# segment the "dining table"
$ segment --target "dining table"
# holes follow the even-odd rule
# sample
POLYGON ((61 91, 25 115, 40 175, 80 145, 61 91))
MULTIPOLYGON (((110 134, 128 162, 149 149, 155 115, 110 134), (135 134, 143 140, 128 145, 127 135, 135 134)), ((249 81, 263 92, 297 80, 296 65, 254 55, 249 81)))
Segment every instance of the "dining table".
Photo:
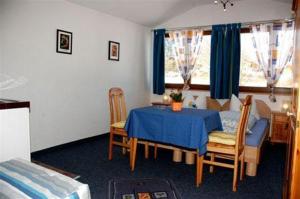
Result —
POLYGON ((138 139, 147 140, 155 143, 155 142, 173 145, 186 148, 197 151, 202 156, 206 151, 206 145, 208 141, 208 133, 215 130, 223 130, 220 116, 218 112, 213 110, 184 108, 180 111, 173 111, 171 107, 161 106, 148 106, 146 107, 136 108, 131 110, 125 124, 125 128, 131 141, 131 147, 130 164, 131 170, 134 170, 135 166, 137 143, 138 139))

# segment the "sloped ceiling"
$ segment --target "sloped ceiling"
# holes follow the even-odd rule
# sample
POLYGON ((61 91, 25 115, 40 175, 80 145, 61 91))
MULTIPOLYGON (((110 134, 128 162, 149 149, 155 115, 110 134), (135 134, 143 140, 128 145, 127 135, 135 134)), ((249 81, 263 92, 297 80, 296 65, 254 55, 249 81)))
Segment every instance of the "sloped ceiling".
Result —
POLYGON ((276 1, 288 3, 292 3, 293 0, 273 0, 276 1))
MULTIPOLYGON (((215 0, 67 0, 70 2, 78 4, 82 6, 90 8, 107 14, 126 19, 135 23, 150 27, 154 27, 155 26, 162 23, 195 7, 208 4, 213 4, 215 0)), ((293 0, 273 0, 287 3, 291 3, 293 0)), ((233 1, 239 1, 235 0, 233 1)))

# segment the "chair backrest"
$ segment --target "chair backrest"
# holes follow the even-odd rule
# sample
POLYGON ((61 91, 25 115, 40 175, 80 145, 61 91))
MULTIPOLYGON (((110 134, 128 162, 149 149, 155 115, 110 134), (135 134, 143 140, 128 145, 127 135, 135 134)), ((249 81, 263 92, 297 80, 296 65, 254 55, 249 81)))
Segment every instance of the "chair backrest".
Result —
POLYGON ((250 112, 251 104, 252 100, 252 96, 251 95, 247 95, 242 105, 242 109, 240 118, 237 130, 236 139, 236 151, 243 149, 245 145, 245 135, 247 130, 248 124, 248 120, 250 112))
POLYGON ((121 88, 117 88, 115 87, 116 88, 111 88, 109 91, 109 96, 110 114, 110 123, 113 124, 117 122, 124 121, 126 120, 127 114, 126 110, 125 99, 123 91, 121 88))

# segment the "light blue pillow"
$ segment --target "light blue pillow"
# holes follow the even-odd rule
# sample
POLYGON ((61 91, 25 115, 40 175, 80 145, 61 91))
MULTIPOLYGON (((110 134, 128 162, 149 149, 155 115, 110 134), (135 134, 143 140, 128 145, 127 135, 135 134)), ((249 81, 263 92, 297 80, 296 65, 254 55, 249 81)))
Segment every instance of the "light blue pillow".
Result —
MULTIPOLYGON (((237 111, 223 111, 219 113, 220 115, 223 128, 223 131, 226 132, 235 134, 236 133, 239 121, 241 112, 237 111)), ((250 114, 249 116, 248 123, 247 133, 252 133, 250 130, 254 125, 256 121, 256 120, 255 116, 250 114)))

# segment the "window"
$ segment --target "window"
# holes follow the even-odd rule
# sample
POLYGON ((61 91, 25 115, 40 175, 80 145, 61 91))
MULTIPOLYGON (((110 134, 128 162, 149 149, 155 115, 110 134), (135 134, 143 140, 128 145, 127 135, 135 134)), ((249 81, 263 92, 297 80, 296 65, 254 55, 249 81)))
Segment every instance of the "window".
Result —
MULTIPOLYGON (((263 70, 262 72, 257 62, 255 50, 253 46, 251 33, 244 33, 242 34, 241 35, 241 55, 240 78, 240 86, 249 87, 267 87, 267 82, 264 76, 263 70)), ((291 60, 288 65, 284 70, 283 73, 280 78, 276 85, 276 87, 280 87, 291 88, 293 83, 292 64, 291 60)), ((267 34, 269 33, 264 33, 267 34)))
POLYGON ((171 45, 168 37, 166 37, 165 40, 165 83, 168 84, 183 84, 183 80, 180 73, 179 69, 177 67, 175 59, 173 56, 172 45, 171 45))
MULTIPOLYGON (((210 58, 210 50, 211 36, 209 35, 204 35, 202 41, 199 55, 195 65, 194 68, 191 79, 191 84, 209 85, 209 80, 210 58)), ((165 41, 165 83, 168 84, 183 84, 183 80, 179 71, 176 65, 176 61, 172 55, 172 47, 170 43, 168 38, 166 38, 165 41)))
MULTIPOLYGON (((256 59, 256 53, 252 43, 252 36, 247 29, 241 34, 241 55, 240 78, 240 86, 245 88, 249 87, 253 88, 267 88, 267 83, 263 71, 261 71, 256 59)), ((201 45, 200 53, 195 65, 191 78, 190 84, 196 87, 200 85, 208 86, 210 83, 210 56, 211 38, 210 34, 204 34, 201 45)), ((178 85, 183 84, 183 80, 178 69, 176 65, 176 61, 172 55, 172 47, 169 41, 169 37, 166 37, 165 42, 165 83, 170 87, 175 87, 178 85)), ((283 72, 276 86, 277 87, 287 88, 291 88, 293 83, 292 62, 290 62, 283 72)))
POLYGON ((244 33, 242 34, 241 35, 241 52, 240 73, 240 86, 251 87, 265 87, 267 86, 267 82, 264 76, 263 70, 262 72, 257 62, 257 61, 255 49, 253 46, 252 38, 252 34, 250 33, 244 33))
POLYGON ((208 85, 210 84, 210 61, 211 41, 211 36, 209 35, 204 35, 202 41, 200 49, 200 53, 198 58, 194 67, 194 70, 191 77, 191 84, 208 85))

